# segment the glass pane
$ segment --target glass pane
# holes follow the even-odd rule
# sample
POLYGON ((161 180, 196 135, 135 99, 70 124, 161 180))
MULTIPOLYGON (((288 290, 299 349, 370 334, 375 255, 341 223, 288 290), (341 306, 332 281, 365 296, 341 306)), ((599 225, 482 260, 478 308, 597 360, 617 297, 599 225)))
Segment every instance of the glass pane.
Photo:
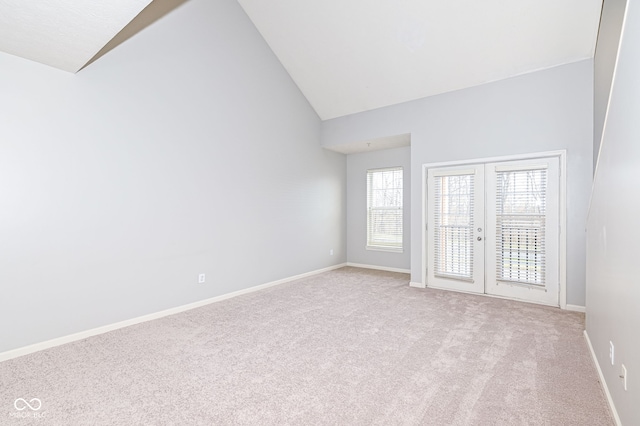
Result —
POLYGON ((464 175, 462 176, 443 176, 435 178, 435 248, 434 252, 435 258, 435 275, 448 275, 471 279, 473 274, 473 233, 474 175, 464 175))
POLYGON ((370 212, 370 242, 385 246, 401 246, 402 242, 402 210, 394 209, 372 209, 370 212))
POLYGON ((368 215, 367 220, 368 236, 367 245, 371 246, 392 247, 402 247, 403 219, 402 207, 403 203, 403 168, 394 169, 372 170, 368 171, 368 215))
POLYGON ((498 280, 538 285, 545 285, 545 255, 546 199, 547 170, 522 170, 519 171, 498 172, 497 177, 496 223, 497 235, 497 276, 498 280))

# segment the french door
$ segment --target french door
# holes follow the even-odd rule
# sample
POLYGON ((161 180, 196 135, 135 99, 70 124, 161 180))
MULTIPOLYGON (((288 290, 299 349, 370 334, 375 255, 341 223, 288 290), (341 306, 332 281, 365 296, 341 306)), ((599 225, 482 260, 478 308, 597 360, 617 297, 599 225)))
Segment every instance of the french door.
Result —
POLYGON ((476 293, 483 293, 557 306, 559 302, 559 157, 545 158, 428 169, 427 178, 427 286, 476 293))

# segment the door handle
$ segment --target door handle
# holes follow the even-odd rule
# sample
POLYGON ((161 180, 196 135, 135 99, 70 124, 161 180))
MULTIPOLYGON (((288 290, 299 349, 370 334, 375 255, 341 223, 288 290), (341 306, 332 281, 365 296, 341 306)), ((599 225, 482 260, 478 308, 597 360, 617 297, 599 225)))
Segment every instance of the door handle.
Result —
POLYGON ((478 236, 477 239, 477 241, 482 241, 482 237, 478 236))

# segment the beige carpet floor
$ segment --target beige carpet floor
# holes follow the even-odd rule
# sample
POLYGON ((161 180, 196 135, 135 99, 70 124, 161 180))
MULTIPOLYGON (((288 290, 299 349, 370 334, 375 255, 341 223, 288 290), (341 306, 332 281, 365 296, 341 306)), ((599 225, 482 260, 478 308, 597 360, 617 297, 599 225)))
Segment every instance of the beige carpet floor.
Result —
POLYGON ((372 425, 609 425, 613 423, 583 336, 584 318, 583 314, 493 298, 409 287, 408 275, 351 268, 329 272, 0 363, 0 425, 42 424, 46 425, 372 425), (41 400, 41 409, 33 412, 20 400, 15 408, 17 398, 41 400))

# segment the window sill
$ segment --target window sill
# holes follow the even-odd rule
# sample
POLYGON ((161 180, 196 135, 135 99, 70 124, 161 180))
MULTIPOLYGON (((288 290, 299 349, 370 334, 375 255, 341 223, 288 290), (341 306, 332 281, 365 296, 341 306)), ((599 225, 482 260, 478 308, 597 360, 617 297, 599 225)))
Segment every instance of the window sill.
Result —
POLYGON ((403 253, 403 248, 401 247, 395 247, 375 246, 371 246, 367 245, 365 250, 375 251, 392 252, 399 253, 403 253))

